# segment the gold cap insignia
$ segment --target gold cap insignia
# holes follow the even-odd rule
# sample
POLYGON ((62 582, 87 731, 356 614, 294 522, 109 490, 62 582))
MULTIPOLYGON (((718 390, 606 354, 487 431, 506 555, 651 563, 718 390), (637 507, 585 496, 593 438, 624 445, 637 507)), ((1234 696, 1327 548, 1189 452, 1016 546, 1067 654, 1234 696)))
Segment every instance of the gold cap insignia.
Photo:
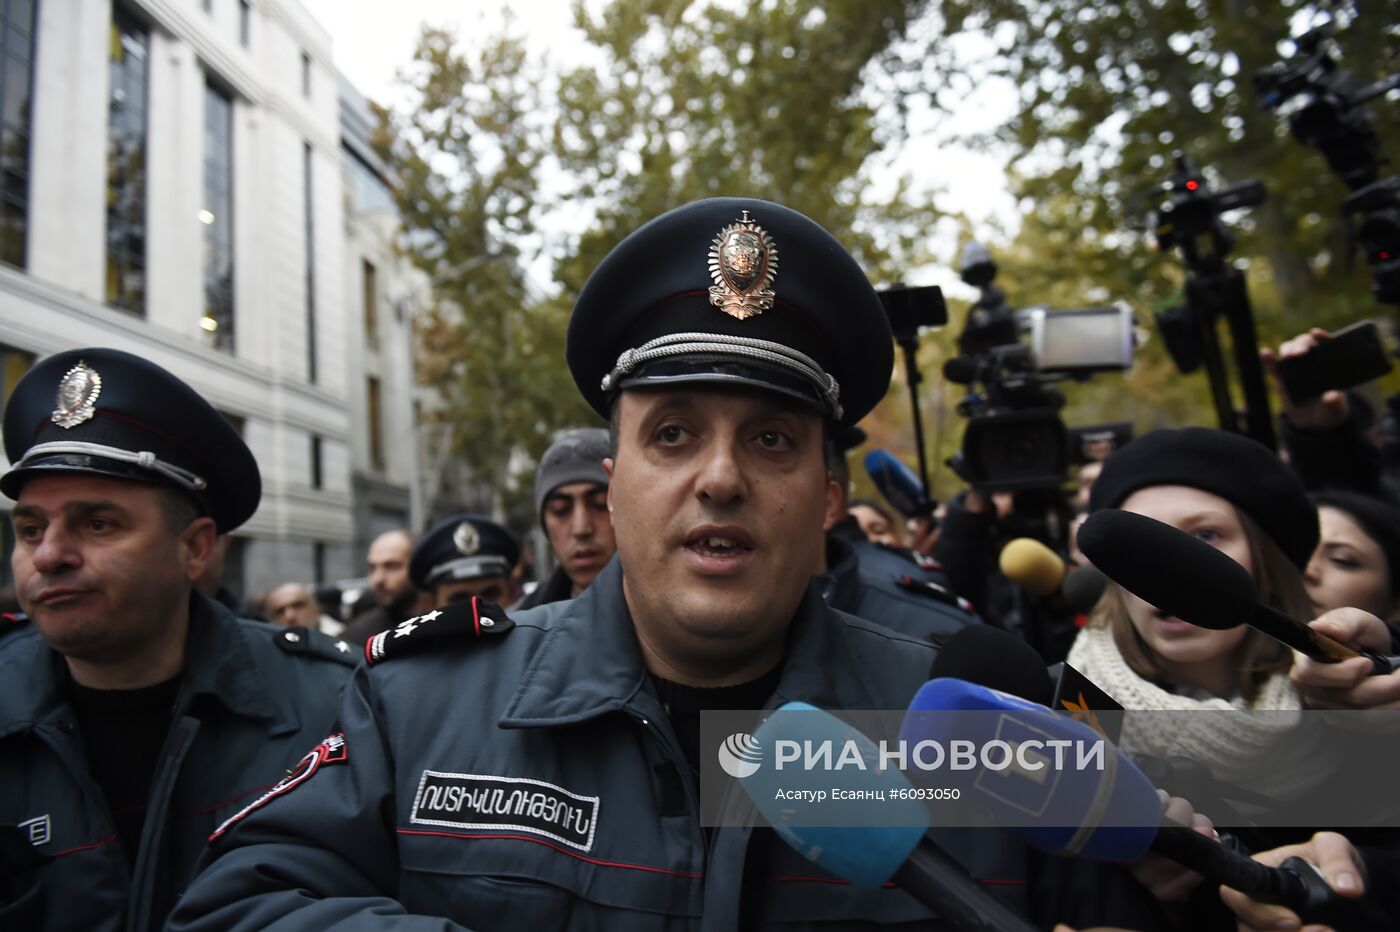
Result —
POLYGON ((51 418, 54 423, 65 429, 74 427, 92 418, 95 412, 95 404, 101 392, 102 382, 101 375, 81 361, 65 373, 58 386, 56 405, 51 418))
POLYGON ((770 235, 750 218, 748 211, 743 210, 739 221, 721 230, 713 242, 709 254, 709 271, 715 284, 709 290, 711 303, 736 319, 743 320, 759 314, 773 306, 775 294, 771 287, 775 279, 778 266, 778 251, 770 235))
POLYGON ((474 525, 466 521, 462 521, 453 532, 453 542, 458 551, 462 554, 468 556, 474 555, 480 548, 480 536, 474 525))

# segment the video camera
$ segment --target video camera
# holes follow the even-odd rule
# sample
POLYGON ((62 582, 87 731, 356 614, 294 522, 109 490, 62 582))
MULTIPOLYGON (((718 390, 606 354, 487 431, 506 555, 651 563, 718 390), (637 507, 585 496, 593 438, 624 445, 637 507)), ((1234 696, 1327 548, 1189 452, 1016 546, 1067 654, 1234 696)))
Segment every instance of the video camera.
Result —
POLYGON ((1366 85, 1339 64, 1335 51, 1336 22, 1329 20, 1294 40, 1295 55, 1261 69, 1254 76, 1254 88, 1262 96, 1261 106, 1284 115, 1295 137, 1304 144, 1319 149, 1330 166, 1354 192, 1343 202, 1343 211, 1365 256, 1373 277, 1373 294, 1379 302, 1400 305, 1400 180, 1395 176, 1380 177, 1380 169, 1388 160, 1382 156, 1373 113, 1360 105, 1400 86, 1400 73, 1366 85))
POLYGON ((1126 305, 1058 311, 1040 306, 1013 311, 995 281, 997 266, 982 245, 972 242, 962 254, 961 279, 981 292, 958 339, 960 355, 944 364, 944 376, 950 381, 983 389, 970 392, 956 410, 969 420, 961 449, 948 463, 965 480, 986 491, 1058 490, 1067 477, 1070 455, 1069 437, 1059 414, 1066 400, 1053 383, 1070 379, 1085 381, 1098 371, 1123 371, 1132 367, 1135 342, 1133 312, 1126 305))

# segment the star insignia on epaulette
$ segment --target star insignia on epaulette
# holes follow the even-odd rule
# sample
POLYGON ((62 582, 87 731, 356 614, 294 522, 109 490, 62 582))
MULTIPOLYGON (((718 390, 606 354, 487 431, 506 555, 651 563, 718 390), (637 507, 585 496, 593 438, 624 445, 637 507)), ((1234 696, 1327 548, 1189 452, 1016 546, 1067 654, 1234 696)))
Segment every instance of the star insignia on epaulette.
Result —
POLYGON ((511 629, 514 624, 499 605, 474 597, 468 601, 455 603, 406 620, 371 637, 365 646, 365 658, 368 665, 374 665, 388 659, 421 650, 429 643, 442 640, 471 640, 490 635, 502 635, 511 629))

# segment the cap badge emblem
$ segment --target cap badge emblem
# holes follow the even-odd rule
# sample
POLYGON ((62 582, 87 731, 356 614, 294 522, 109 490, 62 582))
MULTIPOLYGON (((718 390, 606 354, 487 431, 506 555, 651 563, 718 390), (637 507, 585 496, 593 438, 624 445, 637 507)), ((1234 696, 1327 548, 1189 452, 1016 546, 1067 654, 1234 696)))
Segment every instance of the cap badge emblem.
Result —
POLYGON ((743 320, 759 314, 773 306, 775 296, 772 287, 778 267, 778 252, 771 236, 750 218, 748 211, 743 210, 739 221, 722 229, 711 244, 708 267, 714 284, 709 290, 711 303, 736 319, 743 320))
POLYGON ((464 520, 455 529, 453 535, 453 542, 458 551, 465 556, 471 556, 479 551, 481 543, 479 534, 474 525, 464 520))
POLYGON ((56 407, 52 414, 52 422, 65 429, 74 427, 92 418, 95 412, 95 404, 100 394, 102 386, 101 375, 81 361, 64 375, 58 386, 56 407))

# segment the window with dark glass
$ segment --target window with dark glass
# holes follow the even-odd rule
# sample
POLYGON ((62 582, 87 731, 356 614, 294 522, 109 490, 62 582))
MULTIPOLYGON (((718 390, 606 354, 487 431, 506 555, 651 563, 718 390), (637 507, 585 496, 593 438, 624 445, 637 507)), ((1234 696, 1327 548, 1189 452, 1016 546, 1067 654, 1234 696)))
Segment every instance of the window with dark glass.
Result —
POLYGON ((111 305, 144 315, 146 292, 146 124, 149 33, 119 7, 114 7, 111 27, 109 69, 108 163, 106 237, 106 299, 111 305))
POLYGON ((35 0, 9 0, 4 4, 3 33, 3 61, 0 65, 0 261, 23 267, 26 263, 26 239, 29 178, 30 140, 35 10, 35 0))
POLYGON ((305 299, 307 350, 307 371, 308 381, 313 384, 317 381, 315 274, 314 252, 313 187, 313 177, 312 173, 313 151, 310 143, 305 143, 303 152, 304 196, 305 299))
POLYGON ((321 489, 323 485, 323 445, 322 438, 315 435, 310 435, 310 481, 312 489, 321 489))
POLYGON ((377 309, 377 273, 376 268, 369 260, 362 260, 363 306, 363 318, 366 340, 370 346, 378 346, 377 309))
POLYGON ((375 471, 384 471, 384 446, 382 432, 382 404, 380 380, 370 375, 367 379, 367 416, 371 466, 375 471))
POLYGON ((302 92, 304 97, 310 97, 311 93, 311 57, 304 51, 301 55, 302 92))
POLYGON ((251 17, 251 7, 248 0, 240 0, 239 5, 239 30, 240 42, 245 48, 250 45, 251 17))
POLYGON ((35 354, 0 344, 0 410, 4 409, 17 383, 35 362, 35 354))
POLYGON ((233 166, 232 128, 233 124, 233 104, 229 97, 206 84, 204 118, 204 202, 198 216, 204 227, 204 313, 200 323, 211 345, 218 349, 232 352, 234 347, 234 301, 233 200, 232 194, 233 166))
POLYGON ((326 562, 327 551, 326 544, 322 541, 318 541, 313 542, 313 571, 315 578, 315 583, 319 586, 327 579, 326 562))

